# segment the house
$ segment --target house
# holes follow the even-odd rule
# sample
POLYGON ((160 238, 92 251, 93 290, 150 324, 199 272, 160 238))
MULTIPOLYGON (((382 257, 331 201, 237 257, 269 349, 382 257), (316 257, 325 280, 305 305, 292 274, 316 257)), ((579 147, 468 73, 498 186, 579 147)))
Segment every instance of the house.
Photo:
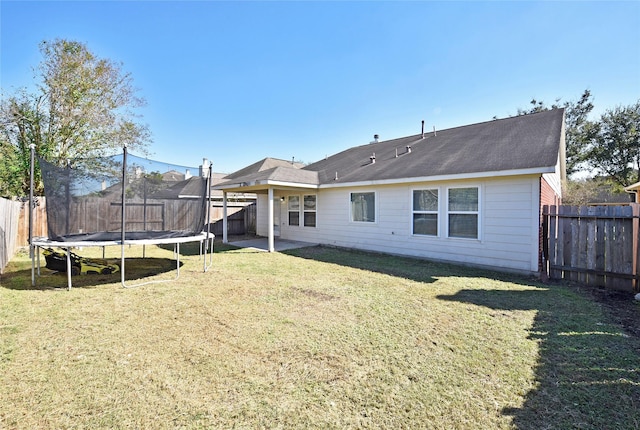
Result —
POLYGON ((640 182, 636 182, 636 183, 630 185, 624 188, 625 192, 629 193, 631 196, 631 201, 637 203, 639 202, 638 195, 639 190, 640 192, 640 182))
POLYGON ((541 218, 543 204, 560 204, 565 170, 564 109, 548 111, 441 130, 353 147, 302 168, 281 162, 266 166, 258 163, 229 176, 215 187, 223 192, 223 206, 228 192, 249 192, 257 194, 257 234, 268 237, 269 250, 273 251, 275 237, 322 244, 446 261, 516 272, 539 273, 541 261, 541 218))

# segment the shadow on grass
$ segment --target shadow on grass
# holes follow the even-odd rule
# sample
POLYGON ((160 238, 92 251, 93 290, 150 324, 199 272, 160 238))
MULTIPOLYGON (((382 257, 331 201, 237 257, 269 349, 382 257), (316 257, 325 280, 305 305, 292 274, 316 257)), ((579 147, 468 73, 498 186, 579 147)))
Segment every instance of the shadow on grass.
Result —
POLYGON ((539 357, 536 371, 536 387, 527 394, 523 406, 519 408, 507 408, 502 411, 505 415, 512 416, 514 425, 521 430, 573 428, 588 429, 640 429, 640 362, 638 358, 640 347, 637 339, 624 334, 620 327, 602 320, 603 315, 597 305, 561 287, 522 291, 494 290, 462 290, 452 296, 438 296, 439 299, 473 304, 496 310, 537 310, 534 324, 530 331, 530 337, 539 341, 539 357))
POLYGON ((296 257, 330 263, 388 275, 425 283, 435 282, 440 277, 462 277, 485 278, 510 282, 527 285, 532 284, 521 276, 513 275, 471 267, 402 256, 395 256, 386 254, 318 245, 318 246, 299 248, 281 252, 296 257))
POLYGON ((318 246, 285 251, 288 255, 390 275, 425 283, 432 283, 443 277, 492 279, 530 287, 526 290, 512 290, 461 289, 457 294, 449 296, 440 295, 439 299, 483 306, 496 311, 529 310, 537 311, 529 337, 539 342, 539 359, 535 370, 536 388, 527 393, 521 408, 505 408, 501 413, 511 417, 516 428, 526 430, 578 428, 585 429, 640 429, 640 343, 637 338, 628 336, 618 324, 612 324, 598 304, 563 286, 546 285, 533 278, 464 266, 403 257, 328 247, 318 246))
MULTIPOLYGON (((186 243, 180 244, 179 249, 179 254, 182 256, 199 256, 204 252, 199 242, 190 242, 186 243)), ((171 252, 175 252, 174 244, 161 244, 157 247, 171 252)))
MULTIPOLYGON (((31 267, 29 262, 28 268, 11 271, 2 275, 0 287, 16 290, 49 289, 67 288, 67 272, 57 272, 41 267, 41 275, 36 277, 36 287, 31 286, 31 267)), ((177 264, 175 260, 167 258, 127 258, 125 264, 125 281, 130 281, 158 275, 176 270, 177 264)), ((108 275, 92 274, 76 275, 72 276, 72 288, 90 288, 121 281, 121 272, 119 271, 108 275)), ((106 259, 110 263, 120 265, 120 259, 106 259)), ((181 261, 180 268, 185 264, 181 261)))

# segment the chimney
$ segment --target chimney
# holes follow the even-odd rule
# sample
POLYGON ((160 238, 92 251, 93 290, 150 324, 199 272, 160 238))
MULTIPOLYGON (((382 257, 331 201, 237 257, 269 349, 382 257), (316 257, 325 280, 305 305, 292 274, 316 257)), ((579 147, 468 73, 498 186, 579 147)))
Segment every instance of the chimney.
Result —
POLYGON ((199 169, 199 176, 204 177, 204 178, 208 177, 209 172, 209 168, 210 164, 207 158, 203 158, 203 162, 199 169))

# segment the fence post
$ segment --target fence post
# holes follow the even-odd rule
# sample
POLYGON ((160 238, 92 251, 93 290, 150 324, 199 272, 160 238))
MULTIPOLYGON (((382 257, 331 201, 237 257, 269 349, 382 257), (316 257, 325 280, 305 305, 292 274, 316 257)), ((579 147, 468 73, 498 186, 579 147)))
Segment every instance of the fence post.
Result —
MULTIPOLYGON (((632 243, 633 257, 633 265, 632 272, 636 277, 640 275, 640 269, 639 265, 640 259, 639 237, 640 231, 640 205, 636 203, 631 203, 633 220, 632 229, 633 245, 632 243)), ((640 287, 638 279, 633 279, 632 286, 634 293, 638 293, 640 291, 640 287)))
POLYGON ((549 205, 543 205, 542 212, 542 230, 541 235, 542 249, 541 274, 544 280, 548 279, 549 275, 548 265, 549 257, 549 205))

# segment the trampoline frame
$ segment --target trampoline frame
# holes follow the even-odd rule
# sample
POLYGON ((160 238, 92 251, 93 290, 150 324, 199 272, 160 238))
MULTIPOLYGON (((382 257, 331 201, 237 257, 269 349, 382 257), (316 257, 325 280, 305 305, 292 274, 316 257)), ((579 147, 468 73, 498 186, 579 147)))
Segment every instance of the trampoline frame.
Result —
MULTIPOLYGON (((33 237, 33 204, 35 145, 31 143, 30 147, 31 151, 29 211, 29 235, 30 255, 32 263, 32 287, 36 286, 36 260, 37 262, 37 273, 40 277, 40 248, 58 247, 66 250, 67 274, 68 291, 72 289, 72 276, 71 249, 81 247, 103 247, 103 255, 106 246, 121 246, 121 261, 120 265, 121 283, 124 288, 132 288, 148 284, 174 281, 178 279, 180 274, 180 243, 200 242, 200 255, 203 259, 203 272, 207 272, 213 263, 212 258, 214 251, 213 244, 215 235, 209 231, 210 227, 211 175, 213 166, 209 164, 207 177, 206 214, 206 220, 207 230, 196 235, 169 238, 153 239, 126 239, 125 223, 126 225, 125 212, 126 205, 125 198, 125 187, 123 187, 121 199, 121 236, 120 240, 102 241, 58 241, 43 237, 33 237), (152 280, 131 285, 127 285, 125 281, 125 262, 126 258, 125 247, 133 245, 160 245, 162 244, 173 244, 176 261, 176 277, 172 279, 152 280), (207 264, 207 253, 210 257, 207 264)), ((123 165, 122 174, 123 184, 125 183, 127 162, 127 148, 126 143, 123 147, 123 165)))

